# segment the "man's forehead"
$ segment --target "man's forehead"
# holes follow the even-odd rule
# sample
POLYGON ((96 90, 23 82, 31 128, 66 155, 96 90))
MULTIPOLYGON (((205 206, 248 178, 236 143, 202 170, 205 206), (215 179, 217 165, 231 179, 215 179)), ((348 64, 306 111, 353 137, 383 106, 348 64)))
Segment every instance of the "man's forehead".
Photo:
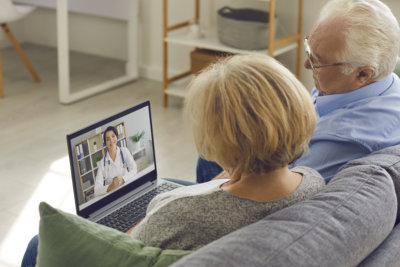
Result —
POLYGON ((311 32, 309 36, 309 42, 313 56, 319 59, 323 59, 328 60, 335 56, 339 51, 343 49, 345 45, 345 40, 344 29, 345 24, 337 20, 332 20, 328 21, 324 21, 316 25, 311 32))
POLYGON ((345 34, 346 24, 343 20, 337 19, 329 19, 331 20, 326 20, 319 23, 313 28, 309 36, 310 45, 314 43, 312 42, 320 42, 323 40, 344 42, 345 40, 345 34))

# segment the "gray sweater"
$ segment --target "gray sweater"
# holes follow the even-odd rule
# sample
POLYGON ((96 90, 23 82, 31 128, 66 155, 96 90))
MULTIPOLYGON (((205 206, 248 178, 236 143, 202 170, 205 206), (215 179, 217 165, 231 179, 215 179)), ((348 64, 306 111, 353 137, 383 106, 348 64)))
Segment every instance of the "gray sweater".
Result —
POLYGON ((297 189, 287 196, 273 201, 261 202, 236 196, 225 191, 219 187, 228 180, 217 180, 202 184, 181 187, 169 192, 159 195, 152 200, 148 207, 146 218, 131 232, 131 236, 142 241, 148 246, 159 247, 165 249, 181 249, 190 250, 197 249, 235 230, 259 220, 272 213, 302 200, 310 198, 322 188, 325 184, 324 180, 320 174, 314 170, 306 167, 297 167, 291 170, 303 174, 303 178, 297 189))

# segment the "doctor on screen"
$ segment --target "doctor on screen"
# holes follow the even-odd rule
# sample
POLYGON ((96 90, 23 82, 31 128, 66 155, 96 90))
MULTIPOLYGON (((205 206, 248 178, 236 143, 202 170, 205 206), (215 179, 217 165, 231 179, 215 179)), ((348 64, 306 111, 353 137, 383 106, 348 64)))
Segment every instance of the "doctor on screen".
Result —
POLYGON ((105 130, 103 137, 105 139, 103 140, 106 145, 107 150, 105 156, 98 163, 98 170, 94 190, 95 197, 108 193, 126 183, 128 183, 134 179, 137 172, 137 166, 130 152, 126 147, 117 147, 118 132, 114 127, 110 126, 105 130))

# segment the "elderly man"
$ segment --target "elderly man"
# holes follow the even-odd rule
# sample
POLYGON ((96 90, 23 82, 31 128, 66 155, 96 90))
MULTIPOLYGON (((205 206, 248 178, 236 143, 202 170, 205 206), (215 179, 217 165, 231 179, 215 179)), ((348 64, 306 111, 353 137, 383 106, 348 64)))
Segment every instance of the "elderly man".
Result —
MULTIPOLYGON (((312 71, 315 87, 312 93, 318 117, 317 127, 309 145, 309 153, 297 160, 292 166, 303 165, 319 170, 327 182, 333 177, 339 167, 350 160, 362 157, 370 153, 393 145, 400 144, 400 80, 393 72, 397 61, 400 44, 400 32, 398 23, 391 11, 385 4, 377 0, 332 0, 325 5, 315 26, 308 37, 304 41, 307 58, 304 64, 306 68, 312 71)), ((199 159, 197 171, 197 182, 204 182, 210 179, 222 170, 215 164, 199 159)))

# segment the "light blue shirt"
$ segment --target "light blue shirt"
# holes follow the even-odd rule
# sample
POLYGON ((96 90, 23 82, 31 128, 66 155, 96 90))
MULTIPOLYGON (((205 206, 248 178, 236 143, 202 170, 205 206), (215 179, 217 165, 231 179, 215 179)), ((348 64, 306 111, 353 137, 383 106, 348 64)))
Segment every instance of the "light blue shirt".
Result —
POLYGON ((353 91, 342 94, 327 95, 325 96, 315 89, 312 93, 317 114, 317 127, 310 141, 308 153, 304 155, 290 166, 307 166, 315 169, 320 172, 327 182, 334 176, 339 167, 351 160, 362 157, 372 152, 394 145, 400 144, 400 82, 399 77, 395 74, 391 74, 383 79, 353 91))

